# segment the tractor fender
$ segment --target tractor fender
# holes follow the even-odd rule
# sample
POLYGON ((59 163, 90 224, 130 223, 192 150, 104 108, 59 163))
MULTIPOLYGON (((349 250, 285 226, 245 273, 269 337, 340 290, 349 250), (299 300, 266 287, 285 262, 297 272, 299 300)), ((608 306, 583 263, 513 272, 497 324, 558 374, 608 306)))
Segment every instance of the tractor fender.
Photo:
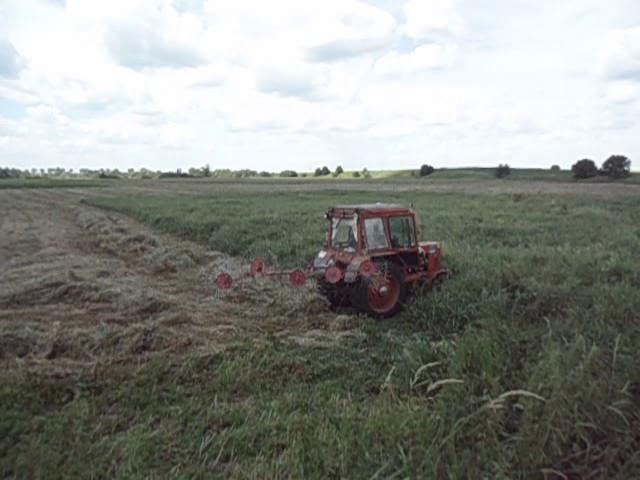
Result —
POLYGON ((451 278, 453 274, 452 271, 446 268, 443 268, 439 270, 433 275, 433 279, 440 279, 440 278, 445 280, 451 278))

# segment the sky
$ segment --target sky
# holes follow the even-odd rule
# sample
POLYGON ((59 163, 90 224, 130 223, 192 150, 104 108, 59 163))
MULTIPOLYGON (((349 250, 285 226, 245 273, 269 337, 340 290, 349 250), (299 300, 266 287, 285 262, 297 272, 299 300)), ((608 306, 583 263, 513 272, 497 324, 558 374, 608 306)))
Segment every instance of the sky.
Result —
POLYGON ((640 169, 640 1, 634 0, 353 0, 0 0, 0 165, 18 168, 101 168, 169 170, 209 165, 213 168, 309 171, 321 166, 368 170, 418 168, 422 164, 444 167, 510 165, 514 167, 567 167, 585 156, 600 163, 612 154, 627 154, 634 170, 640 169))

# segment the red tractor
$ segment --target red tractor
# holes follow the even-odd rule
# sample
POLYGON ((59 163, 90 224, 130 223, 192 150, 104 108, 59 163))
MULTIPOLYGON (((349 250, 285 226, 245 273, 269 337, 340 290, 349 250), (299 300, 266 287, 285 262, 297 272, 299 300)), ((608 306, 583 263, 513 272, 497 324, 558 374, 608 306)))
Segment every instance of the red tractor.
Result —
MULTIPOLYGON (((359 311, 381 318, 389 317, 400 311, 410 287, 436 288, 449 275, 449 271, 441 264, 442 248, 438 242, 420 242, 415 212, 400 205, 375 203, 375 204, 346 205, 330 208, 325 215, 330 224, 324 245, 307 271, 297 270, 269 271, 260 258, 252 263, 250 276, 272 276, 287 275, 294 286, 303 285, 309 277, 316 280, 320 291, 334 307, 350 305, 359 311)), ((216 278, 216 285, 222 289, 230 288, 233 282, 229 274, 223 273, 216 278)))

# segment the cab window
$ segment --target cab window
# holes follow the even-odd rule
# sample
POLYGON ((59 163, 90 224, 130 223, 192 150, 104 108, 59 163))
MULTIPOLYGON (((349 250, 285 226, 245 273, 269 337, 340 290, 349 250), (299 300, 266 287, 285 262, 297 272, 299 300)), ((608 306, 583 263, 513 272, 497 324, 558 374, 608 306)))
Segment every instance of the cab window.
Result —
POLYGON ((388 241, 386 235, 383 222, 381 218, 366 218, 364 222, 367 244, 368 249, 373 250, 384 249, 389 247, 388 241))
POLYGON ((332 231, 331 244, 333 247, 338 249, 353 250, 357 248, 357 237, 356 218, 334 218, 332 222, 332 231))
POLYGON ((395 248, 404 248, 414 246, 415 242, 415 234, 413 220, 411 216, 398 216, 389 218, 389 225, 391 236, 391 245, 395 248))

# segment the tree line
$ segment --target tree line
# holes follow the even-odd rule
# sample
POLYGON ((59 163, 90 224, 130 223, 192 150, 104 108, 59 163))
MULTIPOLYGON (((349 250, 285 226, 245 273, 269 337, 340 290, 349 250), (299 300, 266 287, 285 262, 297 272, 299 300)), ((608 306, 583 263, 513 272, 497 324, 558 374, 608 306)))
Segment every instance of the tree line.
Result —
MULTIPOLYGON (((127 178, 137 179, 166 178, 193 178, 198 177, 231 178, 272 177, 291 178, 312 176, 317 177, 337 177, 345 174, 343 167, 338 165, 333 172, 326 166, 316 168, 313 174, 299 173, 294 170, 284 170, 278 173, 245 169, 238 170, 224 169, 212 170, 209 165, 198 168, 191 168, 183 172, 181 168, 174 171, 154 171, 144 168, 137 170, 131 168, 126 171, 121 171, 117 169, 67 169, 59 167, 43 169, 34 168, 21 170, 16 168, 0 167, 0 179, 12 178, 71 177, 112 179, 127 178)), ((601 164, 600 169, 592 159, 581 159, 571 166, 572 176, 577 179, 584 179, 599 176, 605 176, 615 179, 629 177, 631 167, 631 160, 623 155, 612 155, 601 164)), ((412 175, 423 177, 429 176, 435 172, 435 167, 424 163, 417 171, 412 171, 412 175)), ((507 164, 500 164, 494 170, 496 178, 503 178, 511 175, 511 167, 507 164)), ((351 171, 351 178, 371 178, 370 172, 365 168, 360 171, 351 171)), ((557 173, 561 171, 560 165, 552 165, 550 170, 557 173)))
POLYGON ((611 155, 608 159, 603 162, 602 166, 598 169, 595 162, 590 159, 582 159, 573 164, 571 170, 574 178, 581 179, 595 177, 599 175, 607 176, 614 179, 627 177, 630 175, 631 161, 629 158, 623 155, 611 155))
MULTIPOLYGON (((627 157, 623 155, 612 155, 605 160, 599 169, 592 159, 583 159, 578 161, 572 165, 571 170, 573 177, 577 179, 584 179, 599 176, 606 176, 613 179, 625 178, 631 174, 631 160, 627 157)), ((499 164, 495 169, 494 173, 497 178, 503 178, 511 175, 511 167, 507 164, 499 164)), ((418 171, 418 175, 422 177, 431 175, 436 170, 431 165, 423 164, 418 171)), ((560 165, 552 165, 550 171, 556 173, 561 171, 560 165)))

